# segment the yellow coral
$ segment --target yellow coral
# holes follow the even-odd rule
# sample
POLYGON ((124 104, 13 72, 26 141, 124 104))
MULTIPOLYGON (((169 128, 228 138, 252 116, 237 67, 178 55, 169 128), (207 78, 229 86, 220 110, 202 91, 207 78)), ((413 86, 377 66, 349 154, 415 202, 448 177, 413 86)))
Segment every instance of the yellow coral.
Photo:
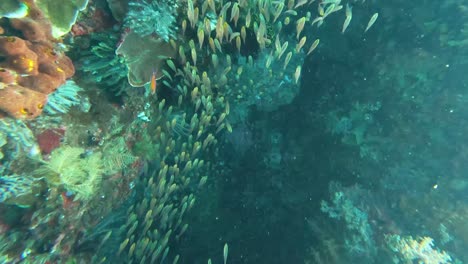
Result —
POLYGON ((40 168, 38 169, 37 173, 44 176, 49 183, 53 185, 63 185, 65 189, 74 193, 75 195, 75 199, 88 200, 92 198, 96 192, 96 190, 100 183, 103 170, 102 156, 100 152, 90 154, 86 153, 84 149, 76 147, 65 146, 54 150, 51 154, 50 161, 40 168))

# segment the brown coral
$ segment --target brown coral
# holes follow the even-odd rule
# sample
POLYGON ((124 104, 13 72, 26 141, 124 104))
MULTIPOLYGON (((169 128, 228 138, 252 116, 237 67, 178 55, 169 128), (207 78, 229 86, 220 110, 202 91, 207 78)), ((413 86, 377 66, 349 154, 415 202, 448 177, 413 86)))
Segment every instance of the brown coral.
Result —
POLYGON ((127 65, 129 69, 128 74, 128 83, 134 87, 141 87, 150 82, 153 72, 156 72, 156 79, 160 79, 163 75, 161 70, 164 66, 166 60, 175 56, 176 52, 174 48, 170 44, 165 42, 159 37, 142 37, 133 32, 129 32, 124 38, 123 41, 117 49, 116 54, 124 57, 127 62, 127 65))
POLYGON ((29 12, 27 16, 23 18, 10 19, 8 26, 12 28, 11 32, 9 36, 0 36, 0 111, 16 118, 34 118, 41 114, 43 106, 47 103, 47 95, 53 92, 69 78, 74 75, 74 68, 71 60, 61 51, 56 49, 57 41, 52 37, 50 24, 39 9, 37 8, 32 0, 26 1, 26 3, 29 7, 29 12))

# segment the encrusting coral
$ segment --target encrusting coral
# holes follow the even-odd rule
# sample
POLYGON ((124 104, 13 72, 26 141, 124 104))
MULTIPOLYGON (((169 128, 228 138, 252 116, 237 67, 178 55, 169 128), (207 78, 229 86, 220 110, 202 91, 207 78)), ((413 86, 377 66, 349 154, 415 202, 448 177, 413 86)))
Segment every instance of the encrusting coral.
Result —
POLYGON ((27 5, 29 9, 26 16, 19 18, 9 18, 5 35, 0 37, 0 56, 2 60, 0 64, 0 111, 10 116, 17 118, 28 119, 36 117, 41 114, 43 108, 47 101, 47 95, 53 92, 69 78, 74 75, 74 68, 72 62, 61 50, 57 48, 57 42, 52 35, 50 22, 46 19, 41 11, 32 0, 22 1, 27 5))

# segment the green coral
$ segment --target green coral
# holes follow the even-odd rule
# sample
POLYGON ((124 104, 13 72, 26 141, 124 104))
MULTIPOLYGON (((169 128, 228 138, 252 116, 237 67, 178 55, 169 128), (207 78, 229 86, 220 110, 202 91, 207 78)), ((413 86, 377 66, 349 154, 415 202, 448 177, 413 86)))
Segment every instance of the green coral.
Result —
POLYGON ((29 8, 23 3, 18 0, 2 0, 2 4, 0 6, 0 17, 14 18, 18 18, 26 16, 29 8))
POLYGON ((37 6, 41 9, 51 22, 52 26, 52 35, 56 38, 60 37, 66 34, 70 31, 72 26, 76 21, 79 12, 84 10, 87 6, 88 0, 73 0, 61 1, 60 3, 55 0, 36 0, 37 6))

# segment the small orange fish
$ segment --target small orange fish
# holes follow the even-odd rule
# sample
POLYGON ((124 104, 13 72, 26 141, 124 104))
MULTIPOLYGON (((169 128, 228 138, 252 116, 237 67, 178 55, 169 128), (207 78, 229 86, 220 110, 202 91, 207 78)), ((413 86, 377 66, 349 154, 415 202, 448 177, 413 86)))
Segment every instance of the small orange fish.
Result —
POLYGON ((156 71, 153 71, 152 74, 150 81, 150 88, 151 94, 155 94, 157 86, 156 73, 156 71))

